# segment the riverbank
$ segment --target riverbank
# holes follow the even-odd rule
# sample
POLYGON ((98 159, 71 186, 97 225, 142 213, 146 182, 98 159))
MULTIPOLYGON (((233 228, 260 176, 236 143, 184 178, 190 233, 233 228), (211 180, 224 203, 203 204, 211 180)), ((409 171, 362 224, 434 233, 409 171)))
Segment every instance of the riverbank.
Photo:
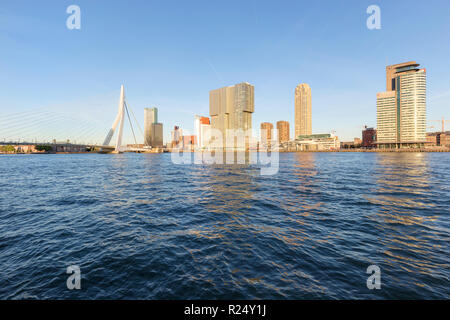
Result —
MULTIPOLYGON (((450 152, 450 148, 428 148, 424 149, 352 149, 330 150, 309 150, 305 151, 295 150, 279 150, 278 153, 362 153, 360 152, 369 153, 433 153, 450 152)), ((1 153, 0 151, 0 155, 11 155, 42 154, 40 155, 47 154, 96 154, 99 152, 42 152, 20 153, 1 153)), ((152 154, 169 153, 172 151, 158 152, 148 152, 124 151, 127 153, 137 153, 152 154)), ((196 151, 186 150, 182 152, 191 153, 195 153, 196 151)), ((252 152, 259 152, 254 150, 249 151, 252 152)), ((226 152, 232 152, 231 150, 226 152)), ((243 152, 242 150, 237 152, 243 152)))
POLYGON ((438 148, 432 149, 429 148, 425 149, 351 149, 329 150, 319 150, 311 151, 313 150, 305 151, 281 151, 281 150, 278 152, 287 153, 317 153, 317 152, 321 153, 336 152, 336 153, 343 152, 348 152, 352 153, 357 152, 382 153, 393 153, 391 152, 402 153, 408 152, 411 153, 427 153, 446 152, 450 152, 450 148, 438 148))

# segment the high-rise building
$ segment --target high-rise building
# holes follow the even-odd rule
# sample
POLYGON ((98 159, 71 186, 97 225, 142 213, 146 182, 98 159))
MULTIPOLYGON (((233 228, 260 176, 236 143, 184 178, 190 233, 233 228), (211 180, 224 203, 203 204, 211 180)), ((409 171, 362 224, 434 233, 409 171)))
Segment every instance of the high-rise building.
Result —
POLYGON ((277 122, 278 140, 280 144, 290 141, 290 131, 289 122, 287 121, 279 121, 277 122))
POLYGON ((400 68, 414 66, 420 66, 414 61, 409 61, 411 62, 400 63, 402 64, 391 65, 386 67, 386 91, 395 91, 396 86, 395 81, 397 69, 400 68))
POLYGON ((426 70, 418 68, 420 66, 415 62, 410 62, 386 67, 387 87, 388 91, 377 94, 377 144, 381 147, 397 148, 423 145, 426 141, 426 70))
POLYGON ((195 116, 195 122, 194 124, 197 138, 196 141, 197 147, 201 148, 205 147, 208 143, 205 136, 206 132, 210 129, 210 119, 207 117, 199 116, 195 116))
POLYGON ((312 114, 311 91, 311 87, 307 84, 301 84, 296 87, 295 92, 295 138, 301 135, 312 135, 312 114))
POLYGON ((227 130, 243 130, 244 132, 252 128, 252 114, 254 111, 254 86, 245 82, 239 84, 210 91, 210 106, 211 128, 214 129, 220 130, 224 139, 223 144, 225 147, 225 143, 227 130))
POLYGON ((172 147, 174 148, 179 147, 179 145, 182 141, 182 129, 179 128, 179 126, 174 126, 174 130, 173 130, 171 135, 172 137, 172 147))
POLYGON ((144 140, 144 144, 148 146, 151 146, 152 140, 152 124, 157 123, 158 121, 158 112, 157 108, 145 108, 144 111, 144 136, 145 134, 144 140))
POLYGON ((159 147, 163 147, 163 124, 161 123, 153 123, 151 126, 151 140, 150 145, 155 148, 159 147))
POLYGON ((261 124, 261 131, 264 130, 266 131, 265 136, 262 133, 261 138, 261 142, 266 143, 270 143, 270 142, 272 139, 273 124, 272 123, 264 122, 262 123, 261 124))
POLYGON ((377 140, 384 143, 396 143, 397 139, 397 106, 396 95, 395 91, 388 91, 388 92, 377 93, 377 140))

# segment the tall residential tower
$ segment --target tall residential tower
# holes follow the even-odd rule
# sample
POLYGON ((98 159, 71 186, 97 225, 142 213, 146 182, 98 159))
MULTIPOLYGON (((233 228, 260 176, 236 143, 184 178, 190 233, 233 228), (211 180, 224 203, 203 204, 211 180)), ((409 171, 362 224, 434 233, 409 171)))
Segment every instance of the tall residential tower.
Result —
POLYGON ((307 84, 301 84, 296 87, 295 92, 295 139, 302 135, 312 135, 312 115, 311 92, 311 87, 307 84))
POLYGON ((268 122, 265 122, 261 123, 261 132, 262 136, 261 137, 261 142, 270 144, 272 139, 273 124, 268 122), (262 135, 263 130, 265 130, 265 134, 263 136, 263 133, 262 135))
POLYGON ((290 131, 289 122, 287 121, 278 121, 276 125, 277 125, 278 136, 278 140, 280 144, 287 142, 290 140, 290 131))

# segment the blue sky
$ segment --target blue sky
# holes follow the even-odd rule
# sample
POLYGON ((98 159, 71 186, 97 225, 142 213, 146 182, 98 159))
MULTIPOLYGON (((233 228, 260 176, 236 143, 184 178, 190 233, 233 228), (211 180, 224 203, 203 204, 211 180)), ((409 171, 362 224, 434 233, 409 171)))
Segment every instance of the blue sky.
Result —
MULTIPOLYGON (((294 127, 294 88, 304 81, 312 86, 313 133, 334 132, 344 141, 361 135, 363 125, 376 126, 376 93, 385 90, 385 65, 415 60, 428 70, 428 118, 437 120, 444 116, 450 120, 450 65, 448 59, 450 48, 450 0, 410 1, 349 0, 343 1, 245 1, 105 1, 101 0, 41 1, 2 0, 0 7, 0 112, 6 117, 24 111, 50 110, 90 124, 66 129, 72 139, 88 128, 101 141, 115 116, 120 85, 125 84, 127 100, 141 122, 144 107, 158 107, 160 120, 164 125, 166 140, 175 124, 189 130, 193 129, 194 114, 208 116, 209 90, 245 81, 255 85, 255 112, 253 116, 253 128, 259 128, 260 122, 286 120, 294 127), (67 8, 71 3, 81 7, 81 30, 66 29, 67 8), (373 3, 381 7, 381 30, 367 30, 367 7, 373 3)), ((41 130, 52 130, 50 124, 41 130)))

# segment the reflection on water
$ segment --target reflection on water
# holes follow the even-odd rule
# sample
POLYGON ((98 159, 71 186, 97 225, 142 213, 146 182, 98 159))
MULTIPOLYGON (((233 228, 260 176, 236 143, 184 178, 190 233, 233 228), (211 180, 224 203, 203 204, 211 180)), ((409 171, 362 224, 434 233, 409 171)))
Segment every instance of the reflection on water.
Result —
MULTIPOLYGON (((428 182, 429 176, 429 171, 427 158, 427 154, 420 154, 407 155, 402 153, 391 155, 377 155, 377 193, 372 197, 367 198, 382 206, 381 214, 389 214, 398 213, 399 221, 406 221, 411 218, 411 222, 415 221, 413 212, 407 209, 431 208, 435 205, 431 202, 426 200, 430 198, 431 189, 428 182)), ((419 216, 420 220, 425 217, 419 216)))
POLYGON ((449 298, 449 230, 450 162, 447 154, 304 153, 280 154, 279 174, 261 177, 259 164, 210 165, 200 164, 174 165, 167 154, 5 156, 0 159, 0 263, 2 274, 0 298, 70 298, 227 299, 412 298, 449 298), (65 267, 73 264, 80 265, 84 277, 81 292, 65 290, 65 267), (377 264, 382 270, 382 290, 371 291, 366 288, 367 266, 377 264))
MULTIPOLYGON (((397 154, 376 154, 376 182, 377 186, 373 195, 367 196, 368 200, 378 207, 376 216, 369 217, 373 222, 373 226, 378 230, 380 243, 384 254, 383 263, 394 269, 399 269, 410 273, 411 280, 419 289, 430 285, 430 279, 434 272, 444 275, 443 271, 449 267, 448 262, 437 257, 434 252, 442 252, 444 244, 442 231, 437 223, 442 213, 434 210, 436 204, 433 200, 433 189, 429 182, 432 177, 430 165, 432 165, 431 155, 427 153, 408 154, 401 153, 397 154), (422 274, 426 277, 414 277, 418 273, 422 274)), ((399 281, 399 287, 404 286, 398 276, 393 274, 393 278, 399 281)))
POLYGON ((210 168, 206 183, 209 185, 210 191, 210 201, 208 201, 207 207, 210 212, 217 213, 223 213, 229 215, 231 219, 237 219, 237 216, 242 215, 250 208, 249 201, 253 195, 253 189, 257 189, 257 184, 253 185, 253 178, 248 171, 252 169, 247 165, 227 165, 223 166, 214 166, 210 168))

